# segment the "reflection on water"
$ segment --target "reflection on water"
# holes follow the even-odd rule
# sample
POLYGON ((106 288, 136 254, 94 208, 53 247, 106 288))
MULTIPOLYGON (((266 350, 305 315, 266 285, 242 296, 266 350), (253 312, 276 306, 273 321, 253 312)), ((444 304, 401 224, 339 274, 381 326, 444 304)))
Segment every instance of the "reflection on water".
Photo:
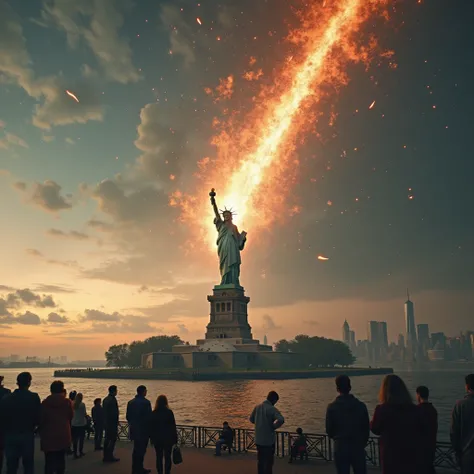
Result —
MULTIPOLYGON (((333 379, 318 379, 275 381, 258 380, 220 381, 201 382, 120 380, 75 379, 69 378, 64 380, 67 390, 75 390, 83 393, 87 409, 91 409, 94 398, 106 396, 109 384, 117 383, 119 390, 118 400, 121 412, 121 418, 125 418, 126 403, 135 395, 136 387, 142 383, 148 387, 148 397, 153 403, 159 394, 166 394, 174 411, 178 423, 196 425, 219 426, 224 420, 236 427, 250 427, 248 418, 255 404, 261 402, 270 390, 276 390, 280 395, 279 407, 286 419, 285 429, 293 430, 300 426, 307 432, 324 432, 324 418, 327 405, 336 395, 333 379)), ((472 367, 464 369, 452 368, 453 369, 404 372, 398 372, 413 393, 418 385, 424 384, 430 388, 433 402, 439 413, 439 440, 448 440, 450 412, 455 401, 464 395, 464 377, 472 367)), ((375 376, 354 377, 352 381, 353 393, 368 405, 369 413, 373 413, 377 400, 378 392, 383 376, 375 376)), ((49 394, 49 386, 53 379, 53 369, 30 369, 33 376, 33 390, 39 393, 42 398, 49 394)), ((13 389, 19 369, 0 369, 5 378, 5 385, 13 389)))

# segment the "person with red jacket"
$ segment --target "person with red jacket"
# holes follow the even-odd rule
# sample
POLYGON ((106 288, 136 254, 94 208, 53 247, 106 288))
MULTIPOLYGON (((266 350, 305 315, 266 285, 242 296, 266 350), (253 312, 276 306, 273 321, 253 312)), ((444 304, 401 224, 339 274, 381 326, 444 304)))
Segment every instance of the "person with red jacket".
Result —
POLYGON ((435 474, 434 464, 436 451, 438 424, 438 415, 437 411, 429 400, 429 389, 425 386, 419 386, 416 390, 416 396, 418 404, 417 407, 420 413, 423 432, 420 442, 421 459, 420 474, 435 474))
POLYGON ((376 435, 380 436, 380 454, 383 474, 420 474, 420 461, 421 457, 420 440, 423 435, 421 416, 417 406, 413 402, 410 394, 403 380, 398 375, 390 374, 385 377, 382 383, 379 395, 380 404, 376 408, 371 423, 371 431, 376 435))
POLYGON ((51 393, 42 403, 39 431, 41 440, 41 449, 45 454, 45 474, 64 474, 66 453, 71 445, 71 422, 74 414, 71 401, 66 398, 63 381, 54 381, 51 385, 50 389, 51 393))

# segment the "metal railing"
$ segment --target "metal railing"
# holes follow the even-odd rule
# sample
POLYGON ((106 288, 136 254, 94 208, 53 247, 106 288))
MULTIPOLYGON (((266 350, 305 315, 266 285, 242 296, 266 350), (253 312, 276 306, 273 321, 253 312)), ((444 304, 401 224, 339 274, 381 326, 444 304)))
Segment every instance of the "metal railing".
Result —
MULTIPOLYGON (((178 435, 178 443, 182 446, 198 448, 209 448, 214 449, 222 428, 185 425, 177 425, 178 435)), ((329 462, 334 461, 334 444, 327 434, 305 433, 307 444, 307 450, 308 458, 329 462)), ((450 442, 437 442, 434 466, 438 468, 455 471, 459 471, 454 451, 450 442)), ((256 452, 255 433, 254 429, 234 428, 233 449, 237 452, 256 452)), ((289 457, 293 440, 298 436, 295 432, 277 431, 276 436, 275 453, 277 457, 289 457)), ((381 467, 379 437, 370 437, 365 450, 367 465, 374 467, 381 467)), ((129 426, 127 422, 119 422, 119 440, 129 440, 129 426)))

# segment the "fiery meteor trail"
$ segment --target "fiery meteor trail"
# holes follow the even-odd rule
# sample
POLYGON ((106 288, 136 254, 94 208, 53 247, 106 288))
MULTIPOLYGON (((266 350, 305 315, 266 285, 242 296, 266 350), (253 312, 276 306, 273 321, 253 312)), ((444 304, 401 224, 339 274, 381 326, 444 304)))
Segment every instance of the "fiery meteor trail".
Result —
MULTIPOLYGON (((283 208, 288 207, 285 200, 294 181, 295 171, 299 164, 295 156, 298 135, 315 125, 317 114, 310 108, 328 94, 324 86, 330 85, 335 89, 349 81, 343 67, 348 62, 369 62, 377 45, 372 37, 366 46, 360 46, 354 36, 359 33, 364 22, 379 10, 384 12, 390 0, 333 0, 329 2, 308 2, 302 15, 302 28, 291 32, 289 40, 296 44, 293 54, 284 63, 272 86, 263 86, 253 109, 242 123, 236 125, 231 118, 220 127, 221 131, 212 141, 217 148, 217 159, 200 162, 201 176, 205 190, 217 185, 217 200, 220 205, 236 209, 239 228, 249 230, 265 227, 277 219, 283 208)), ((202 217, 200 233, 209 243, 211 248, 215 248, 215 233, 212 210, 208 204, 196 196, 189 197, 177 191, 171 198, 171 205, 181 205, 185 219, 195 214, 198 208, 202 217)))
POLYGON ((375 105, 376 101, 374 100, 369 107, 369 109, 373 109, 375 105))
POLYGON ((67 95, 74 99, 78 104, 79 102, 79 100, 76 95, 68 90, 65 91, 67 95))
POLYGON ((200 25, 202 25, 202 22, 200 18, 198 18, 200 17, 196 18, 197 23, 200 25))
POLYGON ((328 261, 329 259, 329 258, 322 255, 318 255, 318 260, 323 261, 328 261))

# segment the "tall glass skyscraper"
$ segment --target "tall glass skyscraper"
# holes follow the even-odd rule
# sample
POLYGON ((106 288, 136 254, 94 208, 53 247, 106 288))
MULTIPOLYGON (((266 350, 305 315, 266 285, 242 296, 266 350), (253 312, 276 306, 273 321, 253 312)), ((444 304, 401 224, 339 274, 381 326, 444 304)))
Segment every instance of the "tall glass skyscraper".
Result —
POLYGON ((407 300, 405 303, 405 311, 406 333, 406 341, 407 345, 412 345, 413 348, 416 347, 417 339, 416 327, 415 323, 414 304, 410 299, 409 293, 407 288, 407 300))

